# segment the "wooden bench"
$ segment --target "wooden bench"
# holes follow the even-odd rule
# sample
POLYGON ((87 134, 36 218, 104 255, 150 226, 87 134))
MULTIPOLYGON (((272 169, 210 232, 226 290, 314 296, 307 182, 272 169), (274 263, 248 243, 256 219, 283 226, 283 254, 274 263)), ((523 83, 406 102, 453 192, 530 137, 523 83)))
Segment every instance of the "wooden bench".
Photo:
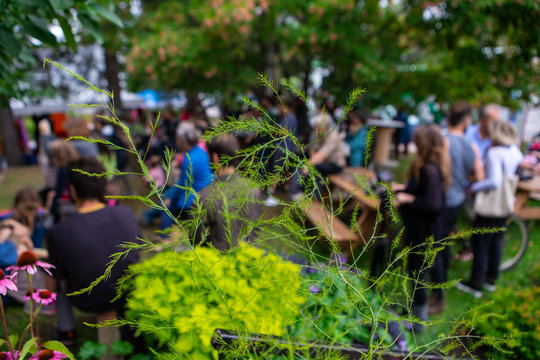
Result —
POLYGON ((309 204, 304 205, 303 210, 310 222, 314 224, 324 235, 327 238, 337 242, 346 255, 350 256, 352 252, 359 244, 369 240, 375 232, 375 227, 377 223, 377 215, 379 208, 381 202, 379 198, 363 189, 360 183, 359 179, 364 179, 366 184, 375 179, 375 174, 364 168, 347 167, 341 173, 328 176, 329 184, 336 190, 345 191, 353 201, 352 206, 358 206, 361 210, 354 231, 331 213, 321 202, 314 201, 309 204))
POLYGON ((331 184, 350 193, 353 198, 365 208, 371 211, 377 211, 380 204, 380 200, 376 197, 367 193, 366 191, 362 189, 357 185, 355 185, 354 177, 352 181, 348 179, 344 176, 340 174, 336 174, 328 176, 328 179, 331 184))
POLYGON ((342 221, 336 217, 321 203, 317 201, 313 201, 310 203, 305 204, 303 208, 308 220, 322 232, 326 238, 337 242, 344 252, 349 256, 354 248, 358 245, 361 240, 360 236, 356 234, 346 225, 342 221))
POLYGON ((520 216, 525 220, 535 220, 540 219, 540 206, 530 206, 527 203, 529 198, 535 193, 540 192, 540 176, 535 175, 533 179, 524 181, 520 181, 517 188, 515 205, 514 212, 520 216))
POLYGON ((360 241, 366 241, 370 239, 374 232, 374 228, 376 224, 377 214, 381 201, 374 195, 368 193, 359 183, 359 179, 363 179, 366 184, 374 180, 376 177, 375 173, 364 168, 352 167, 347 167, 342 172, 328 176, 329 183, 333 187, 348 192, 354 201, 352 205, 360 208, 362 212, 357 221, 356 228, 361 230, 359 235, 360 241))

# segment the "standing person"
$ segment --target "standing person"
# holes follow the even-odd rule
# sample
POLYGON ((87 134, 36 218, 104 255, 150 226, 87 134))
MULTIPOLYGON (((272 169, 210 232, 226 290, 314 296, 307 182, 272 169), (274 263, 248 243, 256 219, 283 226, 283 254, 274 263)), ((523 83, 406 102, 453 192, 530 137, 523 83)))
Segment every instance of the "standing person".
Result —
POLYGON ((75 213, 75 207, 70 198, 70 190, 68 184, 66 165, 71 161, 77 160, 79 156, 77 152, 71 143, 59 140, 56 140, 51 143, 50 149, 51 153, 51 164, 57 169, 56 180, 53 190, 48 193, 46 207, 49 208, 55 224, 61 220, 75 213))
MULTIPOLYGON (((517 131, 512 124, 502 121, 496 121, 490 124, 489 133, 492 145, 487 151, 485 165, 486 179, 471 184, 471 191, 476 193, 498 189, 503 185, 504 177, 513 177, 523 157, 516 145, 517 139, 517 131)), ((471 239, 471 244, 474 257, 469 281, 457 283, 457 288, 478 298, 482 297, 483 288, 489 291, 495 291, 495 283, 499 274, 499 267, 502 254, 503 238, 504 231, 493 233, 474 234, 471 239)), ((477 213, 474 223, 472 228, 502 228, 506 227, 507 216, 499 217, 485 216, 477 213)))
MULTIPOLYGON (((208 154, 197 145, 202 134, 192 123, 185 121, 178 126, 176 133, 176 140, 178 149, 186 152, 183 158, 180 177, 177 183, 168 192, 165 199, 165 204, 172 215, 176 218, 187 218, 188 211, 195 201, 195 192, 199 192, 213 181, 214 177, 210 167, 209 158, 208 154)), ((167 213, 163 211, 161 217, 161 230, 171 227, 175 221, 169 217, 167 213)))
MULTIPOLYGON (((313 147, 310 151, 309 163, 321 174, 324 179, 328 175, 340 173, 346 167, 346 158, 344 153, 342 136, 328 115, 322 114, 314 119, 315 131, 315 139, 313 147)), ((316 196, 320 198, 324 183, 322 180, 317 182, 316 196)), ((292 200, 297 200, 302 196, 299 192, 293 192, 292 200)), ((307 176, 307 168, 302 172, 307 176)), ((298 185, 295 189, 299 189, 298 185)), ((293 182, 298 184, 298 181, 293 182)))
POLYGON ((179 123, 171 107, 167 107, 163 112, 161 118, 161 126, 162 130, 161 139, 164 145, 169 148, 173 149, 175 145, 175 132, 179 123))
MULTIPOLYGON (((88 138, 91 133, 87 123, 83 118, 71 118, 66 121, 65 126, 66 132, 68 137, 81 137, 88 138)), ((75 149, 80 157, 90 157, 97 158, 99 151, 98 147, 96 143, 92 143, 81 139, 75 139, 69 141, 75 149)))
POLYGON ((490 124, 495 121, 501 120, 501 110, 499 106, 495 104, 487 104, 481 108, 478 123, 469 127, 466 132, 466 136, 472 143, 477 145, 480 152, 481 159, 484 161, 487 150, 491 145, 491 141, 489 131, 490 124))
MULTIPOLYGON (((273 173, 275 172, 284 173, 291 171, 287 163, 291 154, 297 153, 299 149, 291 138, 287 137, 278 141, 276 144, 276 149, 270 162, 271 163, 270 172, 273 173)), ((294 108, 295 104, 293 99, 285 99, 280 109, 280 116, 277 123, 283 128, 288 130, 294 137, 298 138, 298 120, 295 115, 294 108)), ((299 192, 298 174, 295 170, 291 177, 291 185, 289 195, 292 197, 299 192)), ((275 191, 275 185, 269 188, 269 195, 265 202, 265 206, 274 206, 279 204, 279 201, 272 196, 275 191)))
POLYGON ((106 183, 105 177, 91 177, 73 170, 79 169, 88 173, 100 174, 106 171, 97 159, 91 158, 82 158, 67 164, 68 183, 77 209, 76 214, 49 229, 46 235, 51 264, 56 267, 53 274, 58 283, 57 314, 59 336, 67 345, 74 340, 75 321, 72 311, 72 305, 83 311, 99 314, 116 311, 121 313, 124 303, 123 298, 111 303, 116 296, 116 283, 123 276, 129 265, 138 260, 138 254, 135 250, 122 257, 113 267, 110 277, 96 285, 90 293, 67 297, 69 293, 85 288, 104 273, 110 260, 110 255, 124 250, 118 245, 135 242, 140 233, 135 216, 130 208, 123 206, 107 207, 104 200, 106 183))
POLYGON ((364 158, 366 150, 368 130, 366 126, 367 120, 367 114, 362 110, 356 109, 349 112, 348 117, 350 123, 349 126, 346 141, 349 145, 350 149, 350 166, 355 167, 361 167, 366 165, 366 162, 364 158))
MULTIPOLYGON (((483 177, 483 166, 477 146, 472 144, 464 135, 467 128, 470 123, 472 107, 468 102, 458 102, 452 105, 447 119, 448 127, 448 132, 446 136, 449 146, 449 153, 451 161, 452 179, 447 190, 445 207, 442 216, 441 239, 445 239, 453 231, 466 198, 466 189, 470 181, 477 181, 483 177)), ((450 248, 447 243, 443 243, 441 249, 437 254, 431 273, 432 281, 440 284, 446 282, 451 256, 450 248)), ((428 303, 428 313, 433 314, 438 314, 446 308, 442 289, 434 289, 428 303)))
MULTIPOLYGON (((426 261, 425 251, 427 250, 426 241, 431 236, 435 242, 440 241, 442 213, 444 208, 446 189, 451 179, 450 161, 445 141, 437 125, 421 125, 414 131, 413 140, 417 148, 417 153, 408 173, 409 180, 405 186, 395 186, 396 198, 406 228, 405 241, 411 250, 408 256, 408 268, 410 276, 414 279, 413 290, 412 314, 422 321, 427 320, 427 292, 425 286, 428 271, 426 261)), ((423 326, 415 324, 415 330, 419 332, 423 330, 423 326)))
POLYGON ((406 110, 402 106, 398 111, 395 120, 404 124, 404 128, 397 128, 394 133, 394 146, 395 155, 396 159, 399 159, 400 151, 398 146, 403 143, 404 149, 403 155, 404 154, 406 158, 408 155, 408 147, 410 140, 410 126, 408 122, 408 118, 409 116, 406 110))
POLYGON ((52 132, 50 123, 47 119, 43 119, 38 122, 39 137, 38 142, 39 146, 38 155, 38 161, 40 165, 43 178, 45 179, 45 187, 46 191, 50 190, 54 184, 55 180, 55 172, 50 163, 50 145, 56 138, 52 132))

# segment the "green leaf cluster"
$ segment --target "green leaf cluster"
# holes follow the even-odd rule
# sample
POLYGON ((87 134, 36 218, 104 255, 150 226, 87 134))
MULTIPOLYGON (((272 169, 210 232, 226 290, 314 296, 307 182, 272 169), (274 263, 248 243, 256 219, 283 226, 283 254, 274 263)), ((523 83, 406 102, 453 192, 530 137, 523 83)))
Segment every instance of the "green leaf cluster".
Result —
POLYGON ((340 270, 333 266, 325 267, 318 270, 309 269, 304 278, 304 287, 309 289, 306 303, 302 306, 301 317, 289 329, 290 336, 304 343, 316 340, 326 343, 349 344, 355 343, 370 344, 371 338, 375 333, 380 342, 379 346, 390 347, 397 345, 395 340, 389 332, 389 323, 395 321, 401 333, 405 334, 405 327, 396 322, 400 320, 398 316, 390 311, 379 294, 364 285, 362 277, 358 276, 357 272, 345 269, 340 270), (377 330, 372 332, 373 325, 377 330))
POLYGON ((322 88, 336 96, 339 103, 345 100, 349 84, 359 84, 369 89, 364 101, 371 106, 390 103, 406 106, 405 95, 418 102, 433 93, 445 101, 467 100, 477 102, 497 102, 512 105, 538 92, 540 68, 538 64, 540 6, 537 0, 435 1, 408 0, 404 1, 307 0, 194 0, 187 2, 167 0, 148 5, 132 38, 132 47, 125 59, 132 86, 138 88, 153 87, 222 94, 232 96, 246 93, 254 88, 256 73, 272 71, 274 80, 284 77, 300 80, 304 91, 308 90, 310 83, 309 76, 315 66, 327 70, 322 88))
MULTIPOLYGON (((82 344, 78 354, 78 359, 83 360, 100 359, 100 357, 108 353, 108 349, 107 345, 92 341, 87 341, 82 344)), ((110 346, 110 352, 115 355, 122 356, 126 357, 132 354, 134 350, 134 346, 130 343, 125 341, 117 340, 110 346)), ((141 359, 147 359, 149 355, 139 354, 129 357, 132 359, 136 358, 141 359)))
POLYGON ((4 97, 3 101, 10 97, 19 97, 23 95, 23 87, 19 87, 20 81, 26 77, 29 71, 35 68, 38 64, 32 52, 36 47, 45 46, 56 48, 64 44, 75 51, 82 32, 87 31, 91 34, 94 41, 103 42, 103 33, 100 27, 100 23, 103 18, 117 26, 122 26, 122 22, 113 9, 111 0, 57 0, 41 1, 22 0, 18 1, 0 1, 1 12, 0 17, 0 97, 4 97), (59 40, 51 29, 55 25, 60 25, 64 36, 64 40, 59 40))
POLYGON ((194 251, 187 251, 180 254, 171 251, 163 252, 144 262, 133 266, 132 270, 135 275, 133 290, 128 299, 127 317, 138 322, 139 332, 148 333, 161 345, 168 345, 169 350, 179 352, 191 359, 208 359, 215 353, 211 344, 211 339, 216 329, 220 328, 242 333, 248 332, 280 336, 286 334, 286 327, 296 319, 300 305, 305 299, 299 295, 300 285, 300 267, 285 261, 277 256, 246 244, 242 244, 229 253, 222 253, 212 248, 196 247, 194 251))
POLYGON ((507 338, 511 340, 500 346, 496 342, 487 352, 490 359, 499 360, 536 359, 540 358, 540 326, 538 322, 540 318, 540 278, 540 265, 537 265, 536 278, 536 284, 518 291, 510 287, 498 290, 493 297, 493 301, 485 307, 485 312, 489 314, 499 314, 481 318, 476 326, 478 334, 487 338, 507 338))

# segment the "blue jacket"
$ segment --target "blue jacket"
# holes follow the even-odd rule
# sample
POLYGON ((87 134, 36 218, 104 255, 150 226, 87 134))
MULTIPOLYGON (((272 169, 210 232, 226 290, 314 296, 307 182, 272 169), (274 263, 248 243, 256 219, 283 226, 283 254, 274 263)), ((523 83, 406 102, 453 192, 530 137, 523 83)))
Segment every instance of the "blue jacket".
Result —
POLYGON ((185 154, 181 169, 181 174, 176 186, 171 187, 167 194, 167 198, 171 199, 170 211, 176 216, 184 210, 188 209, 193 205, 195 198, 193 191, 198 192, 213 182, 214 176, 210 167, 209 157, 207 153, 198 146, 194 146, 190 151, 185 154))

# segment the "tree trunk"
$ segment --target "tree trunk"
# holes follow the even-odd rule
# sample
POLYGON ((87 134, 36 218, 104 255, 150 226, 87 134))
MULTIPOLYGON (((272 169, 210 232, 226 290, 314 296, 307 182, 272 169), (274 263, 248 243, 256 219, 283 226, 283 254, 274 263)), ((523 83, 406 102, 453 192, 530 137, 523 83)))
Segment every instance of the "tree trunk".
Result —
POLYGON ((105 54, 105 77, 108 83, 108 89, 113 92, 114 96, 114 108, 118 115, 123 110, 123 106, 120 95, 121 90, 118 76, 120 68, 117 57, 115 52, 109 49, 105 48, 104 50, 105 54))
POLYGON ((12 112, 9 105, 9 99, 2 97, 0 99, 0 135, 2 150, 1 149, 2 154, 7 160, 9 165, 22 165, 22 155, 18 146, 18 138, 15 126, 12 112))

